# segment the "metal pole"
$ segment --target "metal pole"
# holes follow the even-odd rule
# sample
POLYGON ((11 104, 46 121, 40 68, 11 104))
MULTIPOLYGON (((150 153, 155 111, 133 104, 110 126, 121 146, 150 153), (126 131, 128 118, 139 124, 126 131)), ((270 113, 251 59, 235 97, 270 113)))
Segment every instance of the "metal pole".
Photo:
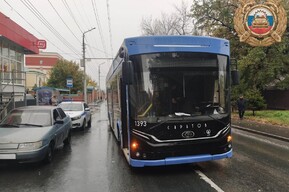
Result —
MULTIPOLYGON (((0 102, 2 106, 3 91, 2 88, 2 81, 3 83, 2 75, 4 72, 3 65, 0 65, 0 102)), ((1 120, 1 116, 0 118, 1 120)))
POLYGON ((85 56, 85 39, 84 41, 85 37, 85 34, 88 32, 93 31, 91 30, 96 29, 94 28, 96 27, 90 29, 90 30, 83 32, 83 38, 82 36, 83 40, 82 44, 83 46, 83 59, 84 75, 84 87, 83 85, 84 89, 84 102, 87 103, 87 93, 86 78, 86 71, 85 56))
POLYGON ((100 97, 101 93, 100 80, 100 66, 106 63, 104 62, 98 65, 98 100, 100 100, 100 99, 101 95, 100 97))
POLYGON ((98 82, 98 88, 100 92, 100 66, 106 63, 104 62, 98 65, 98 79, 99 77, 98 82))
POLYGON ((87 95, 86 80, 86 71, 85 56, 85 44, 84 40, 85 36, 85 31, 83 34, 83 61, 84 73, 83 71, 84 75, 84 84, 83 86, 84 88, 83 87, 84 91, 83 89, 84 95, 84 102, 87 103, 87 95))
POLYGON ((13 97, 13 109, 15 109, 15 86, 14 88, 15 82, 14 83, 15 79, 15 69, 13 69, 12 72, 12 83, 13 97))
POLYGON ((100 92, 100 64, 98 67, 98 73, 99 71, 98 78, 99 76, 98 84, 98 88, 100 92))

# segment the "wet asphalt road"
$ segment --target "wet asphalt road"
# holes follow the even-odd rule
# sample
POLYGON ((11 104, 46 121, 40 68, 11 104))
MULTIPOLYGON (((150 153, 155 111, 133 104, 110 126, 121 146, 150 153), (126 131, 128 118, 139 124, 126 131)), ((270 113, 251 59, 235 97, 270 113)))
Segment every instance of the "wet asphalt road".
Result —
POLYGON ((104 102, 101 106, 95 108, 93 118, 92 127, 84 131, 77 130, 73 131, 72 142, 71 146, 63 148, 57 150, 54 161, 50 165, 34 164, 14 164, 0 163, 0 192, 81 192, 150 192, 159 191, 164 192, 209 191, 245 192, 252 191, 260 192, 271 191, 289 191, 289 143, 284 142, 272 139, 238 130, 233 129, 234 145, 234 153, 233 158, 224 160, 187 165, 183 165, 164 167, 156 167, 137 169, 131 169, 128 165, 122 153, 118 147, 114 137, 108 127, 106 106, 104 102))

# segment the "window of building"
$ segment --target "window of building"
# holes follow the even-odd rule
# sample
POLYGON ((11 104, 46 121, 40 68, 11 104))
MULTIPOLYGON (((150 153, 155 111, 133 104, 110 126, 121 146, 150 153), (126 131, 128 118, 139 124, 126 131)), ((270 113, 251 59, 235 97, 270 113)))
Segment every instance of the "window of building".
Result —
POLYGON ((2 57, 7 57, 8 59, 9 55, 9 44, 7 42, 3 42, 2 47, 2 57))
POLYGON ((15 46, 10 46, 9 53, 9 57, 11 60, 15 60, 16 58, 16 50, 15 52, 16 48, 15 46))
POLYGON ((24 51, 19 48, 16 50, 16 60, 20 62, 22 62, 23 58, 23 53, 22 52, 24 51))
POLYGON ((10 43, 4 39, 3 38, 0 42, 0 57, 1 55, 0 64, 0 69, 3 75, 2 74, 3 82, 6 83, 11 83, 13 78, 15 84, 24 85, 24 81, 23 62, 23 56, 24 58, 23 49, 19 46, 15 45, 12 43, 10 43))
POLYGON ((0 40, 0 55, 2 58, 2 40, 0 40))
POLYGON ((9 73, 10 69, 9 60, 5 58, 2 57, 2 61, 3 77, 3 82, 7 83, 9 82, 11 78, 10 77, 10 71, 9 73))

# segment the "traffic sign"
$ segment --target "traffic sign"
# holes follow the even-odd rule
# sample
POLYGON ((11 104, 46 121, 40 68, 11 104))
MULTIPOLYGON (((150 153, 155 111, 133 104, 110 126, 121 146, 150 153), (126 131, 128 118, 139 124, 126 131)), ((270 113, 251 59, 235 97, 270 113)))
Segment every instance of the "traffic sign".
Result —
POLYGON ((67 86, 66 84, 66 86, 70 88, 74 87, 73 86, 73 79, 71 78, 67 78, 66 81, 67 86))

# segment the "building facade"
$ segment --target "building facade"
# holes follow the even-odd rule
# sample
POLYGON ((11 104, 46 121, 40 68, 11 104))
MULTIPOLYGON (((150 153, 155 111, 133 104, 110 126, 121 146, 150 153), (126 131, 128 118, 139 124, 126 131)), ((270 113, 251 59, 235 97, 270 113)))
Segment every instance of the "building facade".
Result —
POLYGON ((44 86, 49 78, 50 72, 50 71, 57 62, 64 59, 60 54, 51 52, 41 52, 38 54, 29 54, 25 55, 26 78, 27 79, 26 84, 26 86, 28 90, 32 90, 35 86, 38 87, 44 86))
POLYGON ((26 85, 26 81, 24 63, 24 54, 38 54, 39 50, 37 46, 39 39, 38 39, 30 33, 13 21, 8 17, 0 12, 0 100, 1 104, 7 97, 13 97, 15 101, 20 101, 24 99, 25 95, 26 85))
POLYGON ((42 70, 32 69, 27 68, 25 69, 26 73, 26 88, 27 92, 31 91, 33 88, 38 87, 44 86, 47 81, 47 77, 46 73, 42 70))

